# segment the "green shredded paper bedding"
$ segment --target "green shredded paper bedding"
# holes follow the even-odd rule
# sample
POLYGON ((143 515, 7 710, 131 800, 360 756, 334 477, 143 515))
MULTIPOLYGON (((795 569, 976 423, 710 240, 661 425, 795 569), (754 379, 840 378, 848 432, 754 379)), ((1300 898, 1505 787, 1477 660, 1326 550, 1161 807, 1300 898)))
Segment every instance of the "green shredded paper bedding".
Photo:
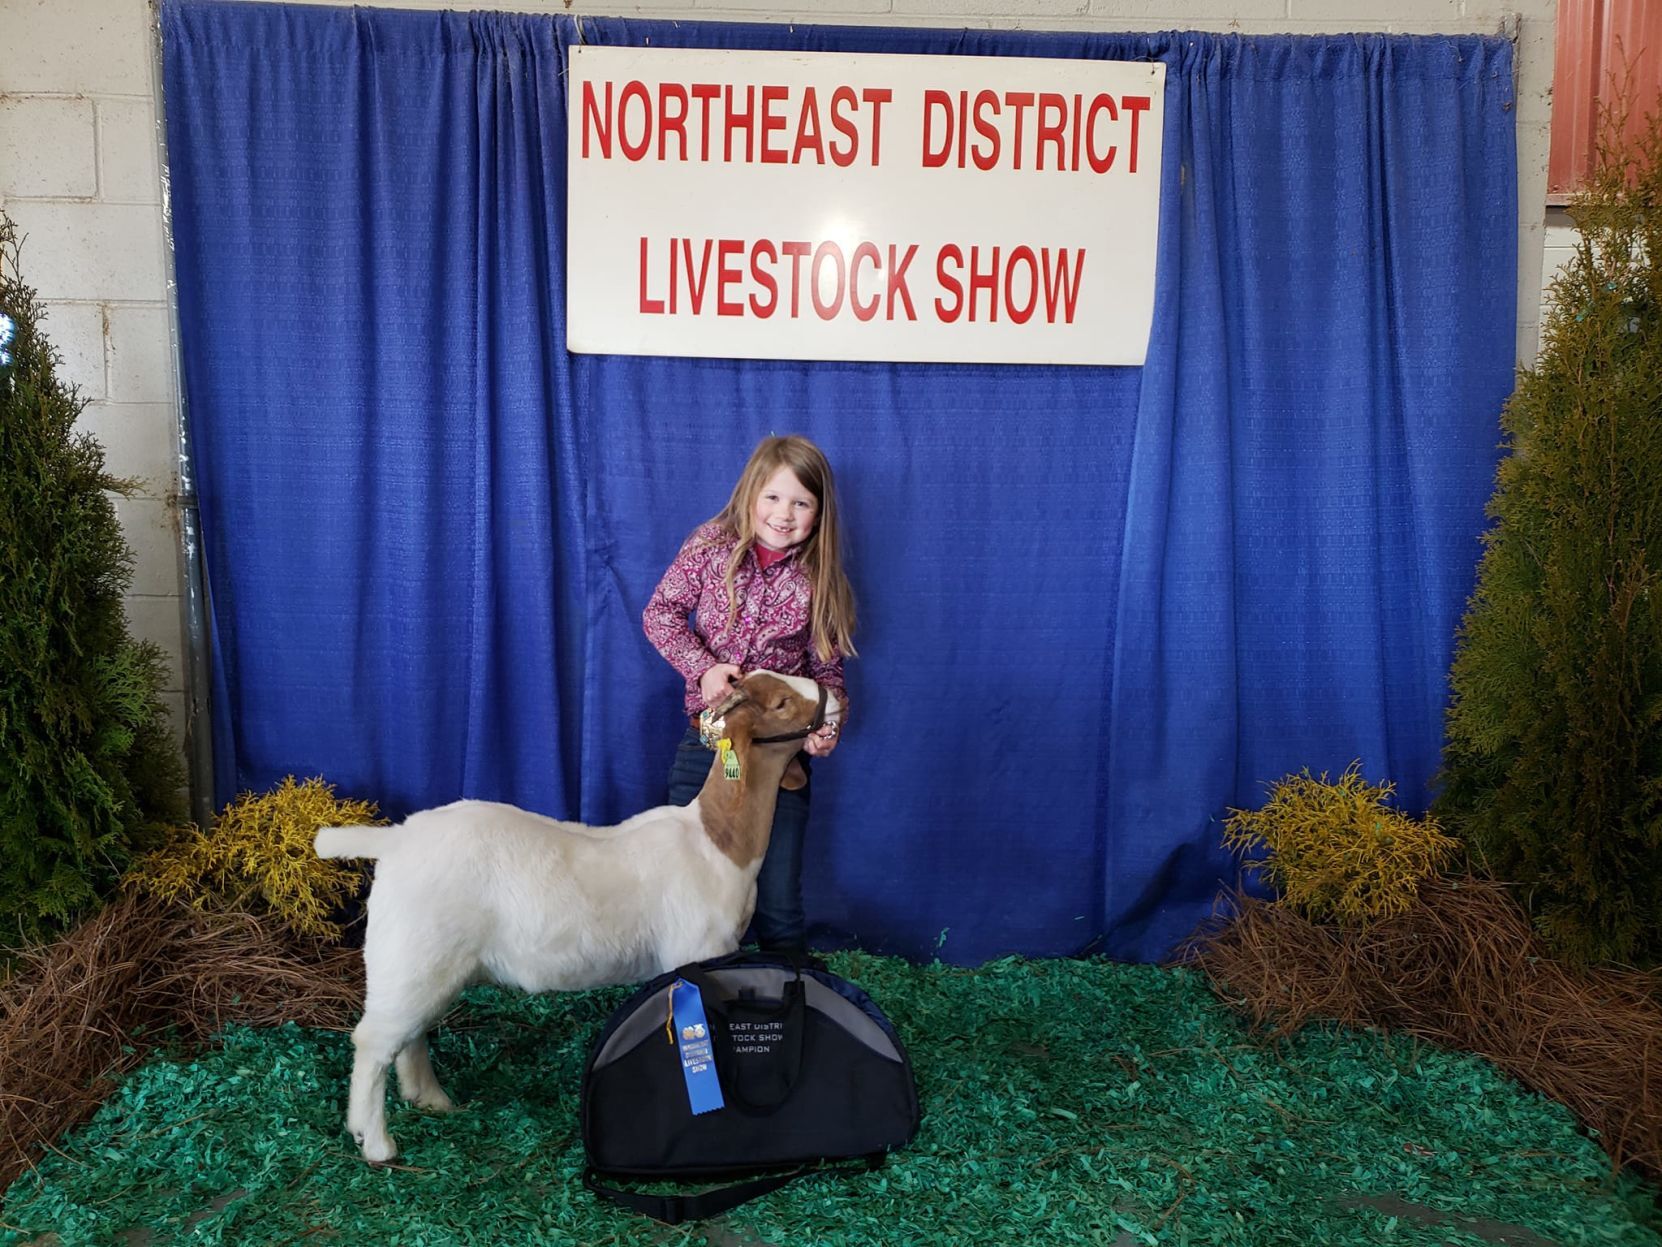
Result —
POLYGON ((830 967, 866 988, 894 1022, 913 1059, 924 1113, 919 1137, 874 1174, 811 1176, 711 1222, 670 1228, 601 1203, 582 1187, 577 1091, 589 1044, 627 989, 536 997, 475 988, 433 1039, 433 1066, 462 1111, 438 1117, 389 1099, 388 1122, 401 1150, 396 1167, 367 1167, 342 1127, 352 1051, 348 1035, 297 1028, 228 1028, 218 1045, 192 1059, 156 1057, 128 1076, 99 1113, 11 1186, 0 1203, 0 1244, 349 1244, 353 1247, 544 1244, 836 1247, 984 1244, 1054 1247, 1151 1244, 1513 1244, 1662 1244, 1652 1187, 1612 1167, 1563 1107, 1523 1089, 1482 1060, 1399 1037, 1315 1028, 1273 1046, 1251 1035, 1192 972, 1089 961, 1007 959, 974 970, 851 953, 832 955, 830 967))

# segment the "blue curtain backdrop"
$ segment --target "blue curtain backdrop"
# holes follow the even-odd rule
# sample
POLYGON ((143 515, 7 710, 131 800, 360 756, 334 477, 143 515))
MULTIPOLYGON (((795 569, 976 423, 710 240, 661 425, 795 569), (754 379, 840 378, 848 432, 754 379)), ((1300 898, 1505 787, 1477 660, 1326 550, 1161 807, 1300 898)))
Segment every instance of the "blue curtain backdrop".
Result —
POLYGON ((1516 214, 1511 47, 1489 38, 1136 36, 726 25, 169 1, 163 5, 164 69, 185 377, 210 577, 218 799, 316 773, 396 814, 470 795, 603 823, 659 802, 680 720, 678 680, 641 636, 640 608, 687 530, 720 507, 754 441, 768 432, 801 431, 825 446, 840 476, 863 622, 851 678, 856 715, 843 749, 818 769, 805 886, 819 938, 970 963, 1010 952, 1158 959, 1195 925, 1237 870, 1218 845, 1221 818, 1289 770, 1340 770, 1355 757, 1419 809, 1437 764, 1452 638, 1474 574, 1514 355, 1516 214), (565 352, 565 54, 576 43, 1162 60, 1169 66, 1157 310, 1143 369, 775 362, 571 356, 565 352))

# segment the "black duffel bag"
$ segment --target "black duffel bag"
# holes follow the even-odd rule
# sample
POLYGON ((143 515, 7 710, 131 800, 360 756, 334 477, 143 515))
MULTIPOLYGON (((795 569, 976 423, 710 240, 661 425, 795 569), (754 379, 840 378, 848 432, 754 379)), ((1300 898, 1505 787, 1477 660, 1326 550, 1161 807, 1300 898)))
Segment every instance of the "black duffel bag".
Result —
POLYGON ((860 1172, 881 1164, 887 1152, 912 1140, 921 1118, 910 1061, 891 1023, 861 989, 826 970, 818 960, 794 961, 767 954, 738 953, 660 975, 617 1009, 597 1038, 584 1073, 580 1111, 589 1189, 612 1202, 671 1224, 717 1215, 833 1161, 853 1161, 860 1172), (744 1180, 694 1195, 665 1195, 619 1190, 608 1180, 744 1180), (704 1111, 693 1112, 695 1095, 704 1111))

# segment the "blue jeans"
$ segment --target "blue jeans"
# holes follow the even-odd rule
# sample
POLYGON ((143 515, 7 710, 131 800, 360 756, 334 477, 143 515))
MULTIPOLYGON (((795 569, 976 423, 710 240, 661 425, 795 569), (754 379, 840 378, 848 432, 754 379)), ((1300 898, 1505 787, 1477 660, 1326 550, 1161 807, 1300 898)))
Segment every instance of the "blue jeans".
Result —
MULTIPOLYGON (((806 754, 798 756, 810 779, 800 790, 779 790, 770 840, 757 881, 757 902, 750 930, 763 950, 800 950, 805 948, 805 918, 801 894, 801 859, 810 803, 811 775, 806 754)), ((669 804, 685 806, 695 799, 709 776, 715 752, 703 746, 696 730, 690 728, 677 747, 669 779, 669 804)))

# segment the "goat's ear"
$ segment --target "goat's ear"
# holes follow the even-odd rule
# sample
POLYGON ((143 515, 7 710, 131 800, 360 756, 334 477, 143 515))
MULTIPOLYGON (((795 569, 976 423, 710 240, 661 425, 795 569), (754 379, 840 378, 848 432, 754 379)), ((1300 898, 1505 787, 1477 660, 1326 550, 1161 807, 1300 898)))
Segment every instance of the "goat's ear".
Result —
POLYGON ((799 757, 793 756, 787 765, 780 785, 781 789, 794 791, 803 788, 807 782, 807 776, 799 757))

